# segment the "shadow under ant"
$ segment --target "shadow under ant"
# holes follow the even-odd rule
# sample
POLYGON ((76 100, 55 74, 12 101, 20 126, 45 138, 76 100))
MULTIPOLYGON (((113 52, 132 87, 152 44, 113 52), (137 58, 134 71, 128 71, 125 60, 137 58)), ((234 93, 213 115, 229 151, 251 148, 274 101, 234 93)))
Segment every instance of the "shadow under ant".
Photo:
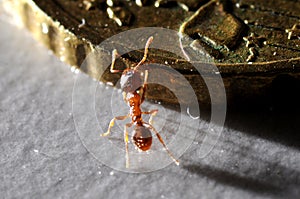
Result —
POLYGON ((242 189, 260 193, 267 193, 276 195, 280 193, 282 191, 281 188, 270 183, 262 181, 257 179, 240 176, 237 174, 231 173, 227 171, 218 169, 219 168, 214 168, 210 166, 205 165, 193 164, 185 164, 184 163, 183 168, 192 173, 194 173, 202 177, 204 176, 214 180, 225 185, 233 186, 234 187, 238 187, 242 189))

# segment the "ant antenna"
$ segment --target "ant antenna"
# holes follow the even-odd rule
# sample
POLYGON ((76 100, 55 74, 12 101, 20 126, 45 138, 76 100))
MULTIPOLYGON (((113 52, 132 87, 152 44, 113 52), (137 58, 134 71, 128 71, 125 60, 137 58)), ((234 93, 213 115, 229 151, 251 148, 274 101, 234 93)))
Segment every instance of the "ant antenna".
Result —
POLYGON ((117 57, 121 57, 120 56, 116 49, 115 48, 112 52, 112 61, 110 69, 111 74, 112 73, 117 73, 121 72, 123 71, 119 70, 114 69, 116 60, 117 57))
POLYGON ((148 50, 149 47, 153 40, 153 36, 152 36, 150 37, 149 37, 145 46, 144 55, 141 61, 136 65, 135 70, 137 70, 139 66, 145 62, 147 58, 148 50))

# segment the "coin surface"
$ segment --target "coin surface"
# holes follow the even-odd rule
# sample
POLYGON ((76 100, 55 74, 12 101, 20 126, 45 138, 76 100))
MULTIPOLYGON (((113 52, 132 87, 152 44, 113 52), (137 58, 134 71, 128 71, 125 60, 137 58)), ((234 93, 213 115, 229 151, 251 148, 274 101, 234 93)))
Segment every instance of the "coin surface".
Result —
MULTIPOLYGON (((7 1, 7 8, 13 10, 20 16, 25 25, 37 39, 45 44, 64 61, 72 66, 79 67, 87 55, 97 45, 106 39, 121 32, 135 28, 144 27, 162 27, 174 30, 191 37, 197 43, 201 45, 213 60, 223 78, 229 103, 233 103, 241 98, 248 99, 259 96, 263 96, 271 90, 273 83, 282 73, 292 78, 299 78, 300 74, 300 1, 282 0, 274 1, 236 0, 176 0, 138 0, 134 1, 100 0, 73 0, 69 1, 59 0, 44 1, 40 0, 21 0, 17 2, 7 1)), ((209 94, 202 79, 197 72, 191 70, 191 65, 186 61, 173 62, 174 56, 158 50, 151 50, 149 59, 165 64, 177 70, 185 76, 194 88, 201 104, 210 104, 209 94)), ((176 103, 176 99, 162 87, 155 88, 150 86, 147 98, 172 104, 176 103)), ((142 57, 142 51, 136 51, 125 57, 129 63, 134 63, 142 57)), ((101 66, 90 65, 83 71, 94 77, 98 77, 97 72, 101 66)), ((112 75, 108 71, 101 81, 109 81, 115 83, 120 76, 112 75)), ((194 50, 199 53, 204 53, 195 46, 194 50)))

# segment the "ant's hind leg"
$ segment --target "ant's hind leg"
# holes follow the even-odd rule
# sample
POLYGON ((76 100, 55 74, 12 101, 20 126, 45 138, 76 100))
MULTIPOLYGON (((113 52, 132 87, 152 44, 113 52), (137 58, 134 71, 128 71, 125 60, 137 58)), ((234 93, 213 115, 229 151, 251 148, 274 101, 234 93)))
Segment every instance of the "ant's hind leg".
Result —
POLYGON ((132 125, 132 123, 127 123, 124 128, 124 135, 125 149, 126 153, 125 157, 126 161, 126 168, 129 168, 129 158, 128 145, 129 141, 127 128, 131 127, 132 125))
POLYGON ((145 123, 145 126, 154 131, 158 139, 161 143, 166 151, 167 151, 168 154, 177 166, 178 164, 179 166, 179 162, 173 155, 169 150, 166 145, 162 138, 156 129, 150 124, 145 123))
POLYGON ((101 136, 108 136, 110 133, 111 128, 114 126, 115 120, 123 120, 129 117, 128 115, 124 116, 119 116, 115 117, 110 121, 108 129, 106 133, 101 134, 101 136))

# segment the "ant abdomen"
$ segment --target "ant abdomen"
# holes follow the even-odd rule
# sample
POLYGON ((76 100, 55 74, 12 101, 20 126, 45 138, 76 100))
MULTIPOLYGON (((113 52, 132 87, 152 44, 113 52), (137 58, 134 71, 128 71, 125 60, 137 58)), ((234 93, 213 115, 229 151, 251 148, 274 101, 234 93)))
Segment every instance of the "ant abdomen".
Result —
POLYGON ((134 143, 137 148, 143 151, 146 151, 150 149, 152 142, 152 135, 150 130, 144 126, 138 126, 140 125, 136 126, 134 130, 134 134, 132 138, 132 142, 134 143))

